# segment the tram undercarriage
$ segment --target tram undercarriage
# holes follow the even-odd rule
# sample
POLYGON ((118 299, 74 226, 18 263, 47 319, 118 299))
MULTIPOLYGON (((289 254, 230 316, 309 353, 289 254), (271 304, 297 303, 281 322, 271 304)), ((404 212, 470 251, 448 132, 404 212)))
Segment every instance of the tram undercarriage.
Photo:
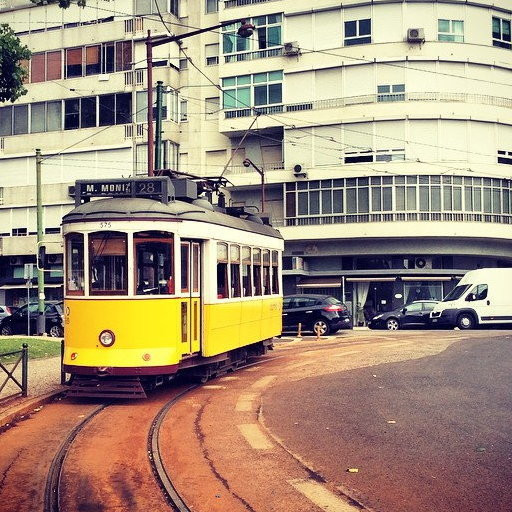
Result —
POLYGON ((159 375, 125 375, 112 375, 108 368, 89 369, 89 374, 73 374, 69 382, 70 386, 66 393, 66 397, 95 398, 111 398, 134 399, 147 398, 148 392, 169 382, 180 376, 204 383, 211 379, 234 371, 247 362, 249 357, 265 355, 268 351, 273 349, 272 338, 239 348, 211 357, 203 357, 199 355, 193 355, 186 357, 175 367, 176 371, 172 373, 159 375))

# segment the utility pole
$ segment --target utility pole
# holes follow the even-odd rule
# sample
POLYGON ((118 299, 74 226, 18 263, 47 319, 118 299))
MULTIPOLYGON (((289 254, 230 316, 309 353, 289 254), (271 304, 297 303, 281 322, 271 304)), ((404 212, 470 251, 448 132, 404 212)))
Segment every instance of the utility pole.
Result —
MULTIPOLYGON (((37 212, 37 249, 38 249, 43 240, 43 222, 42 199, 41 172, 42 157, 40 149, 36 149, 36 190, 37 212)), ((45 307, 44 278, 44 268, 38 268, 37 273, 38 277, 37 281, 38 287, 38 304, 37 327, 37 334, 42 335, 46 332, 45 321, 45 315, 44 311, 45 307)))
POLYGON ((163 81, 157 81, 156 93, 157 97, 156 102, 156 112, 155 135, 155 164, 154 169, 157 171, 161 169, 162 165, 162 110, 163 88, 163 81))

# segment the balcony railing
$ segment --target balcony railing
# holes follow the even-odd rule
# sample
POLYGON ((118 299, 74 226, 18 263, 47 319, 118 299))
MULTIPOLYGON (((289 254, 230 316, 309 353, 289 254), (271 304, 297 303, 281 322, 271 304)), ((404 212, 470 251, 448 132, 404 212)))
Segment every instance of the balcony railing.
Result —
POLYGON ((229 8, 254 4, 264 3, 272 0, 225 0, 224 3, 224 8, 229 8))
MULTIPOLYGON (((226 170, 226 174, 236 175, 245 174, 253 174, 257 176, 253 169, 246 167, 242 165, 236 165, 234 166, 229 166, 226 170)), ((273 163, 266 163, 258 167, 262 169, 264 173, 269 172, 283 170, 284 168, 284 162, 275 162, 273 163)))
POLYGON ((270 57, 281 56, 283 55, 283 47, 274 47, 261 50, 238 53, 228 55, 224 55, 225 63, 228 63, 244 61, 270 57))
POLYGON ((379 94, 373 94, 348 97, 309 101, 265 107, 258 107, 233 110, 225 110, 225 118, 229 119, 232 118, 245 117, 253 115, 258 111, 263 114, 285 112, 292 112, 338 108, 361 104, 400 102, 445 102, 450 103, 455 102, 475 104, 494 106, 508 108, 512 108, 512 99, 509 98, 478 94, 464 93, 432 92, 413 92, 411 93, 400 93, 387 95, 379 94), (271 109, 267 113, 266 109, 271 109))
POLYGON ((408 222, 425 221, 429 222, 433 221, 438 222, 480 222, 504 224, 512 224, 512 215, 508 214, 497 214, 450 212, 395 212, 391 213, 377 213, 359 214, 331 215, 291 218, 284 219, 281 225, 288 226, 303 226, 337 224, 363 223, 372 222, 408 222))

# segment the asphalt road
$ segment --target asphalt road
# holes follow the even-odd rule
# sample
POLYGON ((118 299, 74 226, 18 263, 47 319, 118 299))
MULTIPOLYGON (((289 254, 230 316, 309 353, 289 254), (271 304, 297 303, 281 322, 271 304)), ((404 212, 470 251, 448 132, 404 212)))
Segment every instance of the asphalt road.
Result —
POLYGON ((267 392, 264 403, 265 415, 268 427, 279 436, 290 450, 298 454, 325 477, 369 508, 381 512, 511 512, 512 505, 512 336, 500 336, 490 333, 491 338, 482 337, 456 343, 437 355, 402 362, 385 364, 280 383, 267 392), (358 472, 346 472, 350 467, 358 472))

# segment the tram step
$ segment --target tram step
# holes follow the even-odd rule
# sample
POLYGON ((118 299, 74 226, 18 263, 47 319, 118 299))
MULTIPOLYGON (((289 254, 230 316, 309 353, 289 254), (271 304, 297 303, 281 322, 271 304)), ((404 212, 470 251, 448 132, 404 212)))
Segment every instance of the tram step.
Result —
POLYGON ((139 378, 95 378, 77 377, 75 376, 66 394, 67 397, 85 397, 124 398, 133 399, 138 398, 146 398, 146 394, 139 378))

